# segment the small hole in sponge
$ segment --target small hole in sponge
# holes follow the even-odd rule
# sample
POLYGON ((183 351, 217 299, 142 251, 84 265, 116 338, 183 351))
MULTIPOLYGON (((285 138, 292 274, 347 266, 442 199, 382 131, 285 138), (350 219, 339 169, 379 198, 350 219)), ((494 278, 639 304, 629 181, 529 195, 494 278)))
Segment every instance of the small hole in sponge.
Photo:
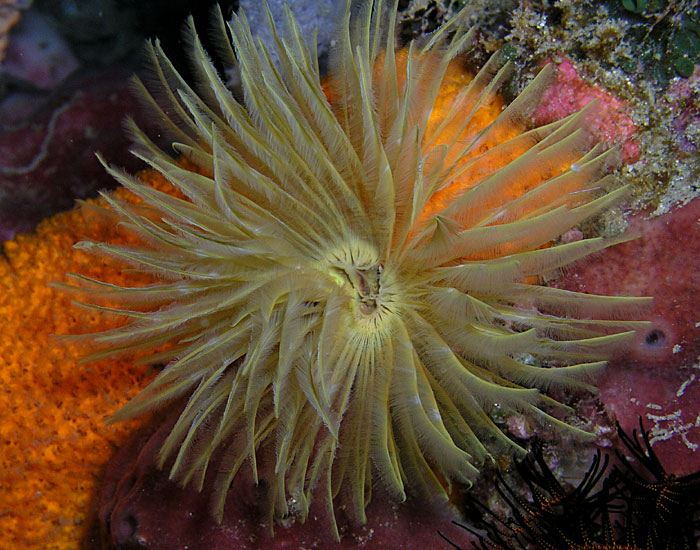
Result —
POLYGON ((124 519, 125 524, 131 533, 131 537, 135 536, 138 529, 138 525, 139 523, 137 517, 132 514, 128 514, 124 519))
POLYGON ((650 346, 655 347, 659 347, 663 345, 665 341, 665 336, 664 332, 658 329, 654 329, 647 334, 645 339, 645 343, 650 346))
POLYGON ((121 550, 134 550, 145 547, 141 543, 142 537, 138 534, 139 526, 138 516, 129 510, 125 509, 113 514, 109 529, 113 545, 109 547, 121 550))

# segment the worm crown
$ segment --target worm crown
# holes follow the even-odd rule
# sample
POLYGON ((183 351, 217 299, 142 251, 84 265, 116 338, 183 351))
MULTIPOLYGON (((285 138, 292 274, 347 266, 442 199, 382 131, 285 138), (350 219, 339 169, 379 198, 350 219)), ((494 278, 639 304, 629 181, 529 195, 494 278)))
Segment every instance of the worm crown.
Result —
POLYGON ((314 50, 304 41, 292 15, 287 13, 284 30, 273 31, 275 56, 253 36, 243 13, 226 23, 219 14, 222 57, 240 76, 241 94, 233 94, 204 51, 192 25, 188 35, 199 82, 195 90, 174 69, 157 42, 148 48, 156 76, 155 92, 136 82, 181 157, 177 160, 160 150, 131 122, 136 154, 173 184, 175 194, 164 193, 113 167, 109 173, 144 201, 137 208, 104 194, 111 208, 142 242, 131 247, 104 243, 82 243, 96 253, 112 255, 154 275, 153 285, 123 288, 77 276, 93 307, 125 316, 126 325, 89 338, 102 348, 96 356, 171 345, 150 358, 167 366, 115 419, 122 419, 185 397, 186 403, 159 455, 172 478, 201 489, 205 478, 215 477, 212 511, 220 520, 230 484, 242 466, 267 482, 271 519, 292 514, 304 521, 313 495, 331 509, 338 500, 361 522, 375 483, 399 501, 408 491, 446 497, 452 480, 468 484, 492 453, 523 449, 503 434, 488 414, 495 407, 507 414, 525 414, 556 429, 586 435, 560 419, 570 410, 541 391, 551 387, 588 389, 610 351, 623 344, 639 323, 626 320, 645 299, 592 296, 537 286, 543 278, 622 239, 590 238, 564 244, 556 239, 569 229, 615 204, 625 195, 607 176, 617 153, 594 145, 585 129, 587 110, 543 127, 527 130, 526 118, 553 74, 547 66, 507 108, 496 93, 512 68, 494 58, 476 74, 469 74, 458 57, 472 39, 458 16, 420 43, 394 49, 396 3, 386 10, 380 0, 366 2, 352 23, 348 1, 331 58, 331 77, 322 85, 314 50))

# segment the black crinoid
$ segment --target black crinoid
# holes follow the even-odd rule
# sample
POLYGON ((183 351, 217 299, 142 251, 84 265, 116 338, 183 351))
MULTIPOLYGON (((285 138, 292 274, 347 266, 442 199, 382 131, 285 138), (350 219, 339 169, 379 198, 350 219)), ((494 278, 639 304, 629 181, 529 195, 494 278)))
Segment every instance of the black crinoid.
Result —
POLYGON ((700 471, 684 476, 679 476, 667 472, 652 449, 648 432, 643 429, 641 418, 639 437, 635 430, 631 437, 617 425, 618 435, 625 447, 632 455, 630 459, 617 452, 621 464, 615 466, 612 475, 618 478, 620 486, 624 489, 627 501, 626 522, 634 526, 635 541, 641 548, 670 550, 683 549, 696 549, 700 538, 700 471))
MULTIPOLYGON (((467 516, 481 518, 481 533, 463 525, 466 530, 478 537, 478 542, 472 542, 472 548, 481 550, 695 550, 700 540, 700 471, 684 476, 677 476, 666 471, 651 447, 648 432, 644 430, 640 418, 640 432, 633 431, 631 436, 617 426, 618 436, 628 453, 616 452, 619 461, 605 477, 609 459, 597 451, 587 472, 575 489, 566 488, 557 478, 546 462, 541 444, 534 444, 530 454, 515 466, 530 494, 526 497, 505 483, 501 475, 495 489, 510 509, 509 518, 499 518, 473 497, 467 500, 467 516)), ((456 549, 460 547, 448 540, 456 549)))

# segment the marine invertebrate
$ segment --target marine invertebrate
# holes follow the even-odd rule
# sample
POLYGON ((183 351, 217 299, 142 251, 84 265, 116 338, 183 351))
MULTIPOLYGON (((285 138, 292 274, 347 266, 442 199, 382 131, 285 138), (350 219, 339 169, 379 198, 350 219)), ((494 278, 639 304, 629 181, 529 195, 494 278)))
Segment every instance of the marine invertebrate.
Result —
MULTIPOLYGON (((466 526, 461 526, 480 539, 471 547, 482 550, 552 549, 563 550, 690 550, 695 549, 700 538, 700 471, 681 477, 668 474, 651 447, 648 434, 639 418, 640 433, 634 430, 630 436, 617 424, 617 435, 625 450, 616 452, 619 462, 606 477, 609 456, 602 457, 598 450, 589 469, 575 488, 566 488, 547 464, 541 444, 534 445, 530 455, 516 464, 518 475, 526 484, 531 496, 526 498, 500 478, 497 488, 498 492, 511 509, 512 518, 504 520, 491 513, 480 503, 472 498, 467 506, 485 521, 485 536, 466 526)), ((446 538, 455 549, 461 548, 446 538)))
POLYGON ((625 491, 629 494, 628 521, 637 527, 637 540, 644 541, 649 548, 696 548, 700 538, 700 470, 681 476, 668 472, 653 450, 649 432, 645 430, 641 417, 639 423, 639 437, 635 429, 629 436, 617 423, 618 435, 631 458, 616 450, 621 465, 615 467, 613 474, 620 478, 625 491))
POLYGON ((209 499, 215 482, 212 475, 207 478, 201 491, 186 487, 168 479, 168 472, 158 468, 158 453, 181 409, 173 407, 155 421, 132 435, 109 460, 94 503, 93 523, 88 528, 85 550, 100 550, 138 547, 144 550, 169 550, 175 547, 186 547, 192 550, 258 550, 262 548, 331 548, 338 550, 377 548, 384 550, 418 550, 442 548, 437 529, 456 540, 461 540, 462 529, 450 521, 462 519, 456 507, 449 503, 427 502, 423 499, 413 499, 401 504, 389 499, 380 487, 376 487, 366 509, 367 523, 358 525, 346 516, 343 506, 337 507, 335 520, 341 537, 340 543, 335 541, 329 510, 315 505, 304 524, 295 520, 294 516, 283 518, 271 532, 265 496, 267 492, 266 483, 254 484, 250 468, 242 468, 229 489, 222 519, 219 523, 210 513, 209 499))
MULTIPOLYGON (((124 264, 107 259, 97 262, 87 253, 72 247, 79 240, 89 238, 127 244, 129 236, 113 223, 107 223, 88 208, 79 208, 43 221, 35 232, 3 242, 0 254, 0 314, 3 320, 3 331, 0 337, 0 420, 0 530, 3 548, 47 549, 67 550, 79 547, 100 473, 106 461, 143 419, 105 427, 104 418, 135 395, 156 373, 146 365, 135 365, 133 355, 92 363, 87 367, 79 365, 86 349, 73 345, 54 346, 50 337, 55 334, 85 330, 100 331, 117 326, 124 321, 93 311, 87 311, 71 303, 70 296, 48 286, 53 281, 66 280, 65 271, 76 271, 117 284, 145 284, 150 281, 142 275, 127 271, 124 264)), ((168 183, 147 173, 141 178, 159 188, 165 188, 168 183)), ((137 201, 135 197, 123 188, 114 192, 125 200, 137 201)))
MULTIPOLYGON (((596 453, 588 470, 574 489, 565 488, 545 461, 542 445, 536 442, 528 456, 516 463, 517 475, 524 481, 531 495, 531 500, 523 497, 500 477, 496 486, 497 492, 511 510, 512 518, 504 520, 491 513, 483 504, 475 499, 469 499, 466 505, 473 515, 484 520, 485 535, 480 533, 465 525, 460 525, 467 531, 478 538, 478 545, 474 541, 471 546, 480 550, 512 550, 528 548, 574 550, 586 548, 601 550, 616 548, 611 527, 610 503, 617 488, 613 478, 604 479, 601 488, 593 494, 593 490, 603 478, 608 465, 608 455, 602 458, 600 451, 596 453)), ((441 534, 454 548, 461 549, 454 542, 441 534)), ((620 546, 616 550, 634 550, 634 547, 620 546)))
POLYGON ((640 158, 639 144, 635 136, 638 130, 629 113, 629 106, 608 91, 585 81, 579 74, 575 65, 570 59, 562 55, 556 55, 557 74, 554 82, 544 93, 543 99, 533 114, 534 122, 539 125, 548 123, 578 111, 591 101, 597 101, 596 120, 593 126, 599 141, 606 143, 617 143, 621 146, 622 159, 624 163, 635 162, 640 158))
POLYGON ((175 149, 197 167, 189 170, 153 145, 134 124, 135 154, 164 175, 183 197, 158 191, 116 168, 107 168, 122 185, 144 200, 138 209, 106 194, 105 199, 143 244, 137 247, 85 241, 80 248, 131 262, 159 281, 146 287, 117 286, 77 275, 93 307, 129 318, 127 326, 87 337, 102 347, 95 358, 170 342, 173 346, 151 358, 168 364, 155 380, 113 418, 122 420, 187 396, 187 402, 162 448, 160 462, 176 480, 202 487, 207 474, 216 478, 212 510, 221 519, 227 491, 241 467, 251 467, 254 479, 267 481, 270 515, 307 517, 311 490, 319 486, 330 510, 338 498, 361 523, 375 482, 398 501, 410 490, 445 496, 452 481, 467 483, 495 450, 519 449, 489 418, 490 409, 528 414, 559 429, 585 434, 555 416, 568 408, 538 391, 549 387, 586 388, 610 351, 629 339, 636 322, 617 320, 643 303, 645 299, 590 296, 535 285, 546 276, 621 239, 590 238, 567 244, 553 243, 560 234, 622 199, 624 188, 610 190, 608 172, 616 153, 593 146, 585 127, 586 111, 543 127, 524 131, 525 119, 553 74, 548 67, 504 110, 495 92, 510 69, 495 58, 471 78, 454 59, 471 39, 456 17, 424 42, 397 53, 394 46, 394 6, 385 14, 382 1, 368 2, 352 26, 348 2, 332 60, 330 103, 324 94, 314 53, 307 48, 290 14, 285 35, 274 31, 279 65, 274 65, 267 47, 255 41, 243 15, 228 24, 233 42, 224 46, 225 63, 238 66, 243 96, 240 103, 225 85, 191 27, 192 56, 201 77, 199 94, 178 75, 156 42, 149 50, 166 104, 161 107, 143 84, 138 84, 172 136, 175 149), (210 466, 213 451, 224 447, 222 462, 210 466), (524 354, 544 360, 550 368, 530 364, 524 354), (452 87, 460 91, 439 97, 437 91, 452 87))
POLYGON ((653 212, 651 208, 630 217, 628 231, 640 238, 603 251, 595 263, 576 267, 554 283, 559 288, 579 292, 613 294, 623 289, 630 295, 655 297, 654 305, 645 313, 651 325, 641 333, 627 353, 614 359, 598 381, 598 398, 609 415, 614 418, 629 432, 636 428, 638 417, 644 418, 656 453, 671 473, 682 474, 700 469, 700 433, 695 425, 700 409, 700 387, 696 365, 700 352, 699 297, 696 290, 700 282, 700 265, 684 259, 700 254, 700 241, 696 223, 700 215, 700 200, 694 200, 661 216, 649 218, 653 212), (676 247, 682 247, 685 256, 678 256, 676 247))

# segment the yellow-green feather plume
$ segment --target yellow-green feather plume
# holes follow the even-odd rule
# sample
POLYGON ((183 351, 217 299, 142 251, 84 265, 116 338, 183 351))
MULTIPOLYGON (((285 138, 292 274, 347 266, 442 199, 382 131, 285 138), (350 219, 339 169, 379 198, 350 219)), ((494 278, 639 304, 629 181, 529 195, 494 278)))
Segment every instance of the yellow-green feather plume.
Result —
POLYGON ((239 71, 242 99, 230 92, 191 27, 192 57, 200 77, 198 92, 180 77, 157 43, 148 49, 160 84, 159 101, 137 83, 174 141, 173 148, 199 168, 194 172, 161 151, 134 125, 135 154, 166 177, 185 198, 165 194, 114 168, 107 168, 121 184, 143 199, 147 213, 105 194, 106 201, 142 241, 140 248, 88 242, 80 245, 125 260, 156 276, 158 282, 144 288, 122 288, 82 278, 82 288, 124 306, 110 309, 130 318, 126 326, 93 336, 102 354, 175 343, 157 358, 168 365, 142 393, 113 417, 120 420, 186 397, 187 402, 162 449, 161 466, 167 464, 172 478, 201 487, 206 475, 217 476, 212 510, 220 520, 228 487, 240 468, 252 466, 257 479, 259 453, 272 453, 275 470, 268 474, 271 515, 288 515, 290 498, 302 520, 308 512, 312 491, 330 507, 340 498, 361 521, 375 482, 400 501, 411 490, 445 496, 449 480, 469 483, 492 452, 520 448, 503 434, 488 414, 493 409, 531 416, 560 430, 575 430, 546 411, 565 407, 539 392, 553 386, 588 388, 610 351, 625 341, 636 323, 616 320, 640 305, 640 299, 589 296, 528 284, 619 241, 599 238, 548 246, 564 232, 617 202, 624 191, 605 191, 612 154, 591 146, 584 128, 585 112, 505 141, 494 150, 480 152, 479 145, 527 114, 552 76, 549 67, 490 125, 469 139, 436 140, 446 128, 465 128, 508 75, 509 66, 490 61, 462 91, 440 125, 429 130, 429 120, 446 69, 471 39, 457 17, 421 44, 412 43, 400 64, 394 49, 395 11, 370 0, 352 24, 348 1, 332 57, 333 105, 325 97, 314 52, 306 46, 294 19, 288 12, 285 33, 274 31, 276 58, 253 36, 243 13, 232 17, 225 62, 239 71), (508 160, 445 205, 427 214, 426 205, 470 166, 498 154, 508 160), (505 198, 510 185, 536 170, 545 170, 563 155, 578 164, 514 198, 505 198), (223 462, 208 473, 210 460, 217 449, 225 449, 223 462), (525 353, 559 367, 543 368, 523 359, 525 353))

